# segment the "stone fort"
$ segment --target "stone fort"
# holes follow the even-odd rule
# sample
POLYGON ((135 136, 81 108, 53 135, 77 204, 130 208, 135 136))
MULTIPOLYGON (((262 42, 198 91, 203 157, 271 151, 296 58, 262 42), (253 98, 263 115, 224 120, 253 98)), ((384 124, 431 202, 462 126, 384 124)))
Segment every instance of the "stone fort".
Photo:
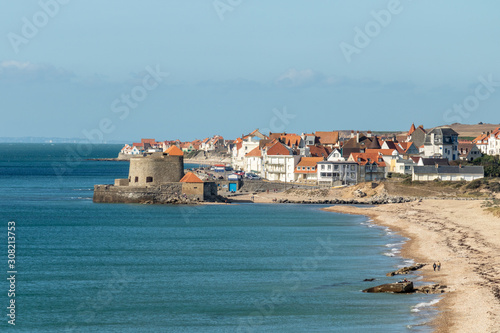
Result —
POLYGON ((125 179, 115 179, 115 185, 94 185, 93 202, 110 203, 142 203, 146 202, 157 203, 177 203, 181 202, 213 200, 217 198, 217 185, 213 182, 204 182, 192 173, 184 174, 184 159, 183 152, 174 145, 164 152, 159 152, 146 156, 134 158, 130 158, 129 176, 125 179))

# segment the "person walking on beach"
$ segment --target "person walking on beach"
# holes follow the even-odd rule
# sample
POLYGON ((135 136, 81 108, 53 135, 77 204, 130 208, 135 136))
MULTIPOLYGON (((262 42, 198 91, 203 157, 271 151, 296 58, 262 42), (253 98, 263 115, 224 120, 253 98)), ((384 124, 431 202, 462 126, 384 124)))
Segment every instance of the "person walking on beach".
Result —
POLYGON ((436 271, 436 267, 437 267, 436 263, 434 261, 433 267, 434 271, 436 271))
POLYGON ((441 265, 441 264, 439 261, 437 264, 438 271, 440 271, 441 265))

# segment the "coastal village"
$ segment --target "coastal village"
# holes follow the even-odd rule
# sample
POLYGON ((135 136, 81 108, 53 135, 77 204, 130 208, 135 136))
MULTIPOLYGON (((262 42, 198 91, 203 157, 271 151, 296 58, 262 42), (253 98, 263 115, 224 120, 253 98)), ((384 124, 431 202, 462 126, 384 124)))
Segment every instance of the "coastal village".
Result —
POLYGON ((500 128, 484 133, 472 140, 459 140, 459 134, 450 127, 438 127, 428 130, 423 127, 412 124, 408 132, 390 137, 374 135, 371 131, 363 132, 351 130, 349 135, 343 136, 340 131, 318 131, 311 133, 262 133, 257 129, 234 140, 227 140, 220 136, 187 142, 182 142, 178 140, 157 142, 153 139, 142 139, 140 143, 127 144, 121 150, 120 157, 137 157, 167 151, 175 145, 185 156, 203 152, 196 160, 203 162, 203 158, 219 167, 229 167, 242 177, 249 174, 269 181, 326 186, 335 186, 356 184, 361 182, 378 181, 386 178, 391 174, 409 175, 415 181, 429 181, 437 179, 445 181, 470 181, 484 177, 484 167, 465 165, 486 154, 491 155, 500 155, 500 128), (214 157, 219 156, 219 164, 214 157), (209 160, 206 156, 213 156, 209 160))
POLYGON ((380 134, 356 131, 319 131, 308 133, 262 133, 257 129, 234 140, 228 140, 219 135, 191 142, 171 141, 157 141, 153 139, 142 139, 139 143, 126 144, 119 153, 118 160, 130 160, 129 178, 116 179, 114 185, 96 185, 94 196, 95 202, 132 202, 171 203, 201 201, 222 201, 229 195, 245 192, 282 191, 288 188, 331 189, 366 183, 375 183, 390 178, 401 178, 419 182, 439 181, 468 182, 484 178, 485 172, 483 165, 474 165, 473 161, 485 155, 500 155, 500 126, 469 140, 459 138, 459 134, 448 125, 429 129, 412 124, 407 133, 380 134), (186 170, 183 163, 195 164, 199 167, 186 170))

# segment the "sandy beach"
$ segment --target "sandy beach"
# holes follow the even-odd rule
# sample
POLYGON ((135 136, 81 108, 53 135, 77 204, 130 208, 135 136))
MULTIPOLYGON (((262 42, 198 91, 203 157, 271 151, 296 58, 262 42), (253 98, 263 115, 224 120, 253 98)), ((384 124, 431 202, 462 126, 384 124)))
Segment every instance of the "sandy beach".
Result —
POLYGON ((500 219, 483 211, 482 201, 436 200, 424 200, 420 202, 384 205, 366 208, 347 206, 336 206, 324 209, 329 211, 370 216, 377 224, 386 226, 410 239, 403 247, 402 257, 411 258, 420 263, 430 263, 421 270, 425 281, 447 285, 447 292, 437 304, 441 314, 431 324, 437 332, 500 332, 500 219), (440 271, 433 271, 432 263, 440 261, 442 266, 440 271))

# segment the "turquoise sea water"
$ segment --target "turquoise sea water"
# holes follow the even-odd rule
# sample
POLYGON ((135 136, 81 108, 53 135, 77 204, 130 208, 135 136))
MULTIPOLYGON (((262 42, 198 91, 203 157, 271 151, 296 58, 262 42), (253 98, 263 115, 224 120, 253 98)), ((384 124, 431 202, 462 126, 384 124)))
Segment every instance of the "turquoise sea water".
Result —
MULTIPOLYGON (((89 161, 84 158, 114 157, 121 146, 109 145, 82 147, 60 144, 2 144, 0 148, 0 226, 7 235, 7 221, 16 221, 16 330, 26 332, 413 332, 431 331, 424 324, 435 314, 420 305, 435 301, 435 296, 418 295, 364 294, 360 290, 374 285, 397 281, 398 277, 388 278, 385 273, 409 262, 395 255, 403 239, 385 228, 374 226, 363 217, 323 212, 318 205, 262 205, 254 204, 190 206, 95 204, 91 201, 93 184, 111 184, 115 178, 124 178, 128 173, 128 162, 89 161), (362 282, 366 278, 377 278, 372 282, 362 282)), ((7 313, 9 283, 0 283, 1 332, 9 328, 7 313)), ((7 238, 3 237, 1 269, 7 278, 7 238)))

